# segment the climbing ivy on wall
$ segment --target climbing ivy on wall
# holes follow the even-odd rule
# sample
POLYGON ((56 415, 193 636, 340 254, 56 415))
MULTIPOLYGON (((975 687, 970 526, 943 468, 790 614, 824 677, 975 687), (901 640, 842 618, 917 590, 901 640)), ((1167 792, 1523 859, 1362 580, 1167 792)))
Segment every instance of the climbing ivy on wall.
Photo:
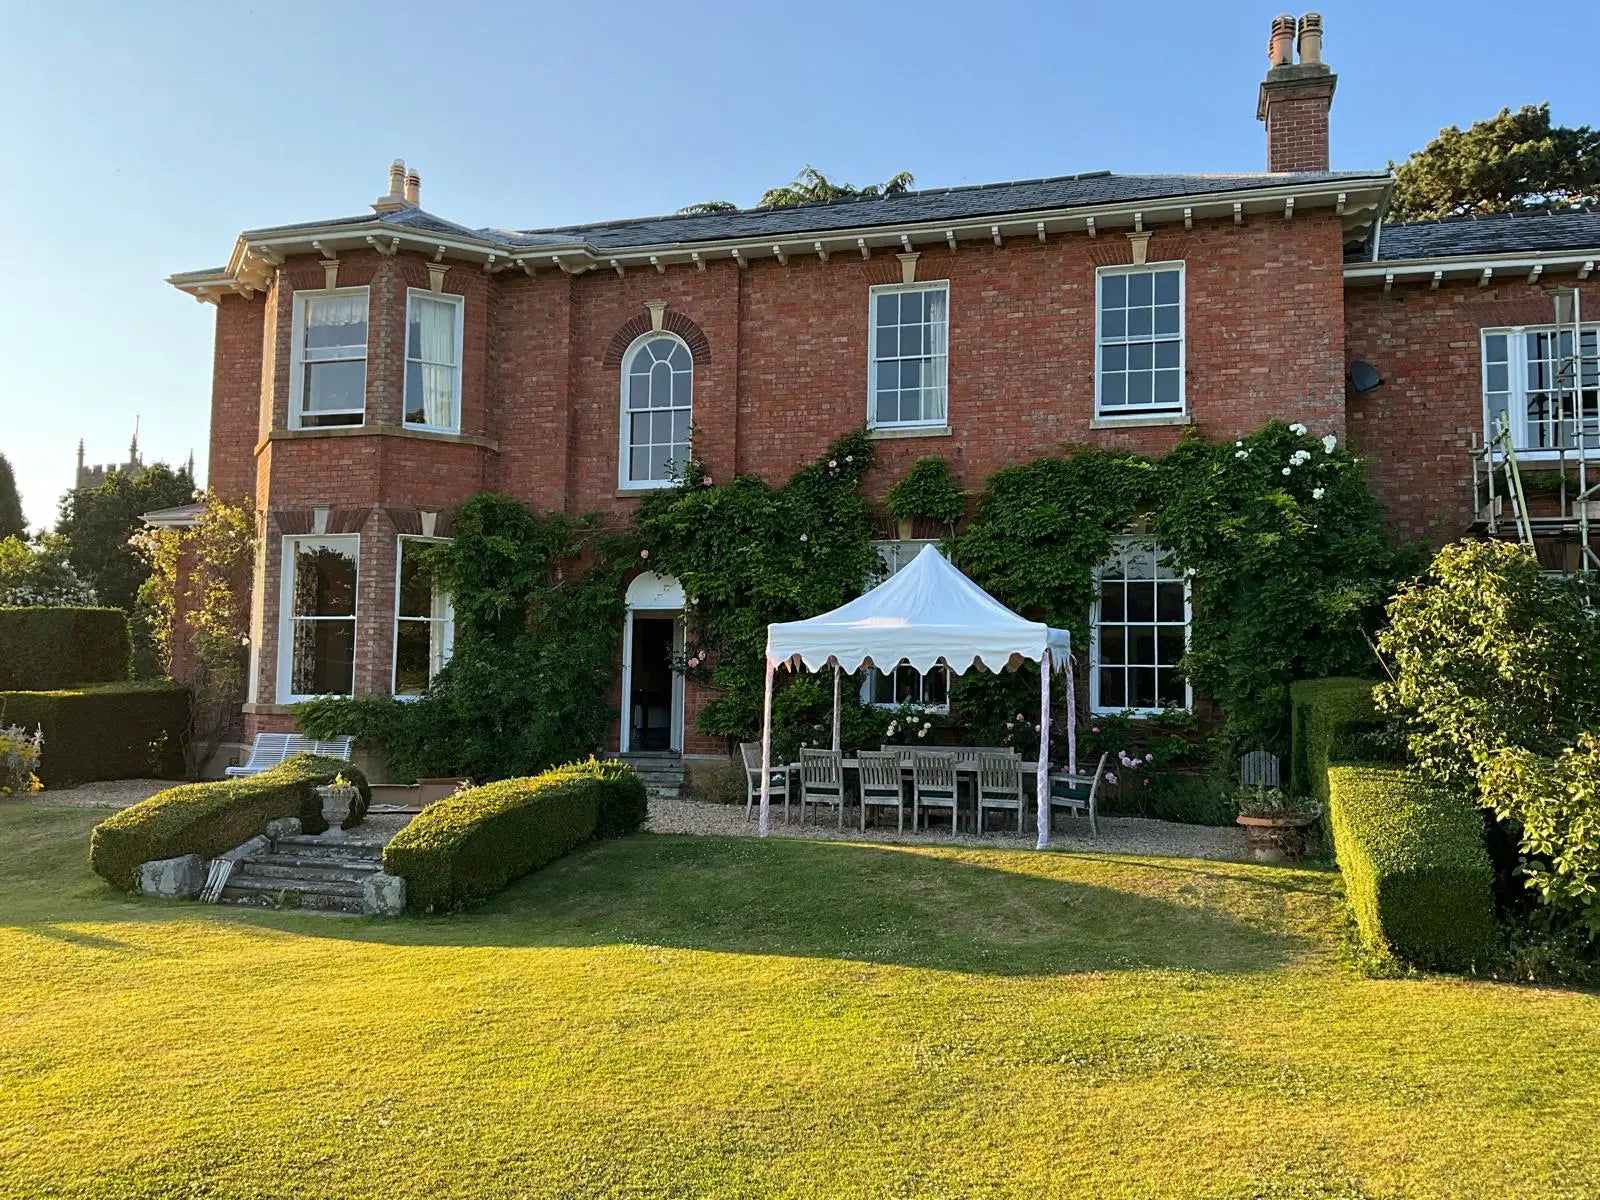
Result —
POLYGON ((466 500, 458 514, 454 539, 427 552, 427 566, 454 601, 456 632, 453 656, 420 699, 404 701, 375 697, 310 701, 296 709, 301 728, 317 737, 349 734, 384 745, 392 774, 402 778, 460 775, 482 781, 528 774, 602 750, 616 715, 611 701, 624 614, 624 572, 633 560, 630 535, 611 529, 603 516, 536 515, 511 496, 482 492, 466 500))
POLYGON ((716 694, 699 715, 701 732, 733 739, 747 738, 760 728, 767 624, 820 614, 858 595, 881 568, 872 547, 872 508, 857 490, 874 457, 864 429, 834 440, 825 454, 776 488, 753 476, 739 476, 719 486, 693 461, 679 487, 646 495, 636 513, 635 528, 640 555, 650 568, 677 577, 687 598, 686 670, 690 677, 714 686, 716 694))

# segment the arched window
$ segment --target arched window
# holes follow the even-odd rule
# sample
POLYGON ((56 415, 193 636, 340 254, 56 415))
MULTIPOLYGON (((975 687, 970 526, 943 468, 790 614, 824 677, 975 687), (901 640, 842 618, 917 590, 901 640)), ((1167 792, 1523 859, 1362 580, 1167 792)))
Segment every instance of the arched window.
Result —
POLYGON ((673 334, 657 333, 641 337, 629 350, 622 362, 621 457, 619 474, 622 487, 657 487, 670 485, 686 468, 690 453, 693 377, 693 360, 687 345, 673 334))

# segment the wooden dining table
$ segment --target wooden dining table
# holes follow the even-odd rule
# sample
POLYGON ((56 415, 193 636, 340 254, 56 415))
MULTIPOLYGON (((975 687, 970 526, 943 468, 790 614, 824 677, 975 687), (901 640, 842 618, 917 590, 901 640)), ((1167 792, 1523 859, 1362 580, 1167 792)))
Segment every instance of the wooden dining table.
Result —
MULTIPOLYGON (((959 795, 959 785, 964 782, 970 783, 975 792, 979 765, 977 756, 963 758, 957 758, 955 762, 959 795)), ((903 780, 910 782, 913 773, 912 754, 900 754, 903 780)), ((800 782, 801 763, 795 762, 786 765, 787 779, 792 787, 800 782)), ((1033 760, 1023 760, 1019 764, 1022 775, 1037 778, 1039 763, 1033 760)), ((841 767, 847 771, 859 771, 859 758, 845 757, 841 759, 841 767)), ((1030 789, 1027 796, 1031 800, 1033 793, 1030 789)))

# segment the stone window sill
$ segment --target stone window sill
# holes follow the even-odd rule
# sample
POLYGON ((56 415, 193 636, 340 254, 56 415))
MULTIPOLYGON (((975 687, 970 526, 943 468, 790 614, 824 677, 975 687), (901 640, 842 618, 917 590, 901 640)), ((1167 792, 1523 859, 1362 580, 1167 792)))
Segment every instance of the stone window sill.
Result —
POLYGON ((1189 414, 1156 414, 1134 415, 1122 417, 1094 417, 1089 425, 1092 430, 1152 427, 1165 427, 1186 426, 1194 424, 1194 417, 1189 414))
POLYGON ((444 432, 381 424, 358 425, 295 429, 272 429, 256 447, 258 453, 267 442, 344 437, 383 436, 441 443, 473 445, 496 452, 500 449, 495 439, 475 434, 444 432))
POLYGON ((885 440, 930 437, 945 437, 952 436, 952 428, 948 424, 939 426, 913 426, 903 427, 893 426, 868 428, 867 435, 870 440, 885 440))

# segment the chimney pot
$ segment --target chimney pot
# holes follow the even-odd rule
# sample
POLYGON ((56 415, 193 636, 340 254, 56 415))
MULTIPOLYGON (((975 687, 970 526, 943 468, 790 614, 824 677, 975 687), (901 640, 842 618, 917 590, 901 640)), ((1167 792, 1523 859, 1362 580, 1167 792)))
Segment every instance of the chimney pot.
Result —
POLYGON ((1268 47, 1269 66, 1273 68, 1292 64, 1296 25, 1293 14, 1284 13, 1275 18, 1272 23, 1268 47))
POLYGON ((418 207, 420 203, 420 175, 414 169, 406 173, 404 179, 404 200, 407 206, 418 207))
POLYGON ((379 214, 393 212, 405 207, 406 169, 403 159, 395 159, 390 167, 388 174, 388 192, 373 202, 370 206, 379 214))
POLYGON ((1313 11, 1302 15, 1299 25, 1298 50, 1300 64, 1305 65, 1317 65, 1322 63, 1322 15, 1313 11))

